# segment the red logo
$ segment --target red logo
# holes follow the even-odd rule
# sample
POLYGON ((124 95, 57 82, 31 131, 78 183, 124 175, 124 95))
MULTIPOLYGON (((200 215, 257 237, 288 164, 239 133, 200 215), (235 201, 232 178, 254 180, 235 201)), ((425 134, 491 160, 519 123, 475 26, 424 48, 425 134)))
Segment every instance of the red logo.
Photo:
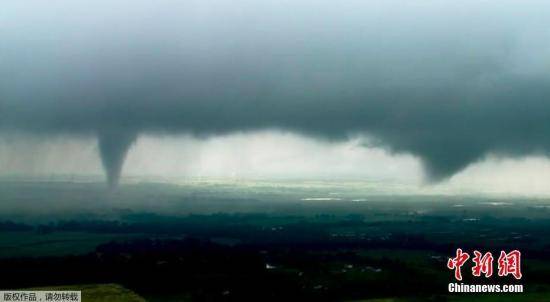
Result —
POLYGON ((498 276, 506 276, 510 274, 514 276, 518 280, 522 278, 521 267, 521 252, 517 250, 514 250, 507 254, 503 251, 501 251, 500 256, 498 260, 498 276))
POLYGON ((482 272, 484 274, 486 278, 492 276, 493 272, 493 259, 494 259, 491 252, 488 252, 483 255, 478 251, 477 250, 473 252, 475 256, 472 260, 475 264, 475 265, 472 269, 472 274, 477 277, 481 276, 482 272))
POLYGON ((468 253, 463 253, 461 248, 460 250, 460 248, 456 250, 456 257, 454 258, 449 258, 448 263, 447 261, 447 266, 449 269, 453 269, 456 271, 454 272, 456 280, 462 280, 461 268, 464 264, 470 257, 468 253))
MULTIPOLYGON (((521 252, 517 250, 514 250, 508 253, 501 251, 498 260, 498 276, 506 276, 511 275, 518 280, 522 278, 521 267, 521 252)), ((472 276, 479 277, 483 274, 487 279, 493 275, 493 261, 494 259, 491 252, 487 252, 483 254, 475 249, 473 259, 474 265, 472 268, 472 276)), ((461 268, 471 256, 467 253, 462 251, 459 247, 456 251, 456 257, 448 259, 447 266, 448 269, 454 270, 454 276, 456 280, 461 281, 462 277, 461 268)))

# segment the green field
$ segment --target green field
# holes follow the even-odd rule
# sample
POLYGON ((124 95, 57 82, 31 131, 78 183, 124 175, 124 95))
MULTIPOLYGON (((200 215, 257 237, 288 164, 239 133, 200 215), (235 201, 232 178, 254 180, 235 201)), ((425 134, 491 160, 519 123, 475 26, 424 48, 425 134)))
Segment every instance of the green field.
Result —
POLYGON ((32 290, 71 290, 82 291, 82 301, 85 302, 145 302, 147 301, 135 293, 117 284, 92 284, 88 285, 83 285, 61 286, 52 287, 32 288, 32 290))
POLYGON ((0 232, 0 258, 19 257, 37 257, 58 256, 79 255, 92 252, 98 245, 112 241, 125 240, 141 237, 139 235, 129 234, 97 234, 86 232, 59 232, 44 234, 32 231, 28 232, 0 232))
MULTIPOLYGON (((459 296, 437 297, 432 298, 430 301, 464 302, 545 302, 550 300, 547 294, 527 293, 523 293, 521 294, 494 294, 478 295, 464 294, 459 296)), ((425 299, 413 298, 383 298, 379 299, 356 300, 352 302, 417 302, 426 301, 425 299)))
MULTIPOLYGON (((136 184, 123 186, 116 192, 107 192, 96 184, 72 183, 0 183, 0 287, 7 289, 20 288, 49 288, 59 285, 71 285, 63 288, 83 290, 84 301, 218 301, 222 300, 247 301, 268 297, 267 301, 289 300, 398 302, 527 301, 549 301, 550 243, 550 200, 504 199, 492 197, 409 196, 369 195, 368 188, 347 184, 230 183, 136 184), (521 249, 525 291, 521 294, 448 294, 447 284, 455 281, 445 263, 458 247, 497 253, 501 250, 521 249)), ((493 277, 489 283, 506 284, 516 280, 493 277)), ((470 276, 464 284, 484 283, 470 276)))

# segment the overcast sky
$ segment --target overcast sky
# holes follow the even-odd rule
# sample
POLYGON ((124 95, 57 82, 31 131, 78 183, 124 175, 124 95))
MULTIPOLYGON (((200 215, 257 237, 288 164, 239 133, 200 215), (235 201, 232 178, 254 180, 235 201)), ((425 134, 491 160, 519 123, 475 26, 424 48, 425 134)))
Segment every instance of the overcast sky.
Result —
POLYGON ((496 181, 497 186, 520 185, 516 191, 528 191, 549 177, 547 158, 550 146, 550 5, 545 1, 145 1, 68 1, 1 1, 0 5, 0 130, 2 137, 0 152, 1 173, 53 173, 69 170, 99 172, 102 165, 115 184, 128 151, 125 174, 303 177, 363 177, 438 185, 482 177, 496 181))

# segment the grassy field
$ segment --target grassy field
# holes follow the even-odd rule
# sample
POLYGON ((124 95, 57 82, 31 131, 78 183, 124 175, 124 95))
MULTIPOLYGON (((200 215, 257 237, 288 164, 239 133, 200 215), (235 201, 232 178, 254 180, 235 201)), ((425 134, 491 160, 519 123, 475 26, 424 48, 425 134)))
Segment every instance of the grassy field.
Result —
POLYGON ((117 284, 92 284, 90 285, 59 286, 55 287, 33 288, 33 290, 76 290, 82 291, 82 301, 87 302, 143 302, 147 301, 135 293, 117 284))
POLYGON ((42 234, 32 231, 27 232, 0 232, 0 258, 17 257, 38 257, 57 256, 78 255, 93 252, 96 246, 103 243, 124 239, 125 240, 139 237, 139 235, 131 234, 97 234, 86 232, 59 232, 47 234, 42 234))
POLYGON ((550 297, 545 293, 525 293, 521 294, 497 294, 475 295, 471 296, 467 295, 451 297, 448 302, 464 302, 468 301, 477 302, 540 302, 549 301, 550 297))
MULTIPOLYGON (((0 182, 0 282, 0 287, 8 289, 39 287, 62 284, 106 284, 63 287, 83 291, 84 301, 146 301, 151 302, 249 300, 278 301, 290 300, 327 301, 414 302, 419 301, 447 302, 476 301, 549 301, 550 239, 546 230, 550 227, 550 200, 494 199, 469 197, 421 196, 371 196, 352 186, 265 186, 230 186, 207 184, 180 186, 147 184, 122 186, 117 193, 101 192, 99 186, 67 183, 61 184, 4 183, 0 182), (448 294, 446 285, 454 279, 445 262, 459 246, 471 253, 475 249, 497 253, 501 250, 521 249, 525 290, 524 294, 448 294), (42 213, 43 208, 53 212, 42 213)), ((495 277, 490 281, 503 284, 509 281, 495 277)), ((465 283, 481 281, 474 278, 465 283)))
MULTIPOLYGON (((478 295, 464 294, 459 296, 439 297, 439 299, 433 299, 433 301, 462 302, 545 302, 550 300, 547 294, 537 293, 525 293, 521 294, 492 294, 478 295)), ((352 302, 418 302, 426 300, 415 298, 383 298, 381 299, 370 299, 366 300, 354 301, 352 302)))
MULTIPOLYGON (((116 284, 91 284, 87 285, 82 285, 62 286, 52 287, 34 288, 31 290, 78 290, 82 291, 82 301, 87 302, 146 302, 147 300, 128 289, 116 284)), ((544 293, 522 293, 520 294, 488 294, 482 295, 462 294, 453 296, 441 297, 433 301, 464 302, 526 302, 540 302, 549 301, 548 295, 544 293)), ((417 298, 382 298, 380 299, 373 299, 354 301, 352 302, 415 302, 424 301, 417 298)), ((166 297, 158 301, 181 301, 181 297, 173 299, 166 297)))

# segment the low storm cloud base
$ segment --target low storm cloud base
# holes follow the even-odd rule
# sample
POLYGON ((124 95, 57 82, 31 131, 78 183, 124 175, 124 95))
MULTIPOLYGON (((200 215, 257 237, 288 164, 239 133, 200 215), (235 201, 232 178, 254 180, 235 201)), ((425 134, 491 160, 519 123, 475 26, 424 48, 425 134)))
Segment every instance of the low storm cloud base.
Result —
POLYGON ((201 137, 266 129, 281 129, 327 141, 341 141, 355 135, 368 135, 376 144, 392 152, 413 154, 423 161, 429 180, 438 181, 447 178, 490 153, 508 156, 547 155, 550 151, 550 19, 542 12, 550 11, 547 3, 533 1, 504 5, 499 1, 471 1, 451 2, 401 1, 399 10, 383 1, 348 1, 341 3, 326 1, 237 1, 189 1, 184 3, 144 1, 60 1, 49 3, 30 1, 35 9, 14 1, 1 3, 0 59, 0 131, 21 132, 42 136, 65 135, 97 136, 103 165, 110 185, 117 185, 127 151, 140 134, 187 133, 201 137))

